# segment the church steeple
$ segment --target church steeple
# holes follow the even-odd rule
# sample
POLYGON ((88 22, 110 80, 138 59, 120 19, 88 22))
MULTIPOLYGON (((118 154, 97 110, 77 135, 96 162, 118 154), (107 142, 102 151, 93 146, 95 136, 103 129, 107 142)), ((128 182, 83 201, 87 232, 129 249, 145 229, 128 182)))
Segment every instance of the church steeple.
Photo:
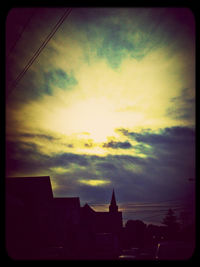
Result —
POLYGON ((110 205, 109 206, 109 212, 118 212, 118 206, 116 204, 115 193, 113 188, 113 191, 110 205))

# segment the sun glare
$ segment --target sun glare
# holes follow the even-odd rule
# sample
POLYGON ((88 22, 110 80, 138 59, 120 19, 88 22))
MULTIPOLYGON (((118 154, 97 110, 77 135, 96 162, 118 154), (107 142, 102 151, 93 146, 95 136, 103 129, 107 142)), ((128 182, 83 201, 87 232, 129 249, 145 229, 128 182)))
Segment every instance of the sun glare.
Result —
POLYGON ((51 119, 55 120, 50 124, 56 129, 64 134, 76 134, 80 133, 87 132, 90 137, 93 141, 97 143, 106 141, 108 136, 114 136, 116 135, 114 130, 117 126, 117 118, 114 109, 111 104, 112 102, 105 99, 89 98, 90 99, 83 100, 73 104, 72 106, 65 109, 58 110, 58 114, 57 114, 51 119))

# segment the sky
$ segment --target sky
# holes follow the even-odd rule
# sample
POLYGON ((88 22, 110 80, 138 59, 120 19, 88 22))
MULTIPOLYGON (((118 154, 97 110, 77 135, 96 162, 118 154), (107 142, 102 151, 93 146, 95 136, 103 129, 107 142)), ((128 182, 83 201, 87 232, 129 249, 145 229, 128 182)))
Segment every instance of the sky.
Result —
POLYGON ((107 210, 114 187, 119 209, 123 211, 123 220, 136 219, 159 223, 169 208, 174 208, 178 216, 184 210, 190 216, 194 216, 195 180, 195 18, 188 8, 74 8, 36 59, 14 88, 14 82, 60 18, 66 9, 62 8, 15 8, 8 13, 6 24, 6 176, 33 176, 50 175, 54 197, 63 197, 80 196, 81 206, 87 202, 96 210, 107 210))

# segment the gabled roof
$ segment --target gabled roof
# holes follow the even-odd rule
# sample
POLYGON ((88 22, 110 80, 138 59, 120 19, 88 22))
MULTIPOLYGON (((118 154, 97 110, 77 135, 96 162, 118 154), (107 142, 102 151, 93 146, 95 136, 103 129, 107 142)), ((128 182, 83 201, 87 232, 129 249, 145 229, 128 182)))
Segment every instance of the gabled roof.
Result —
POLYGON ((37 201, 37 202, 49 200, 53 199, 53 195, 51 186, 50 177, 48 176, 36 176, 34 177, 7 177, 6 180, 6 196, 11 196, 18 199, 23 201, 24 203, 29 202, 37 201))
POLYGON ((94 211, 87 203, 82 207, 82 210, 84 210, 84 212, 95 213, 95 209, 94 211))

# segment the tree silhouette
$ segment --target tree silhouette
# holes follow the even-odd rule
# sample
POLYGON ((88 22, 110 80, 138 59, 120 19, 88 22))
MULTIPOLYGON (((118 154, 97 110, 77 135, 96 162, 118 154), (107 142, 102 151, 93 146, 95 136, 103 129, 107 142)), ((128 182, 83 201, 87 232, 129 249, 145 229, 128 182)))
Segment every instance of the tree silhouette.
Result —
POLYGON ((166 225, 168 229, 168 238, 171 239, 176 239, 177 237, 178 232, 180 227, 179 223, 177 222, 177 218, 174 214, 174 211, 171 209, 169 209, 167 213, 162 222, 162 223, 166 225))
POLYGON ((129 247, 132 246, 143 247, 144 245, 145 240, 144 237, 145 235, 146 225, 143 221, 139 220, 128 220, 125 226, 126 240, 127 244, 129 247))
POLYGON ((174 211, 171 209, 169 209, 167 214, 164 218, 162 222, 164 224, 168 226, 168 227, 173 226, 176 222, 177 219, 175 215, 174 216, 174 211))

